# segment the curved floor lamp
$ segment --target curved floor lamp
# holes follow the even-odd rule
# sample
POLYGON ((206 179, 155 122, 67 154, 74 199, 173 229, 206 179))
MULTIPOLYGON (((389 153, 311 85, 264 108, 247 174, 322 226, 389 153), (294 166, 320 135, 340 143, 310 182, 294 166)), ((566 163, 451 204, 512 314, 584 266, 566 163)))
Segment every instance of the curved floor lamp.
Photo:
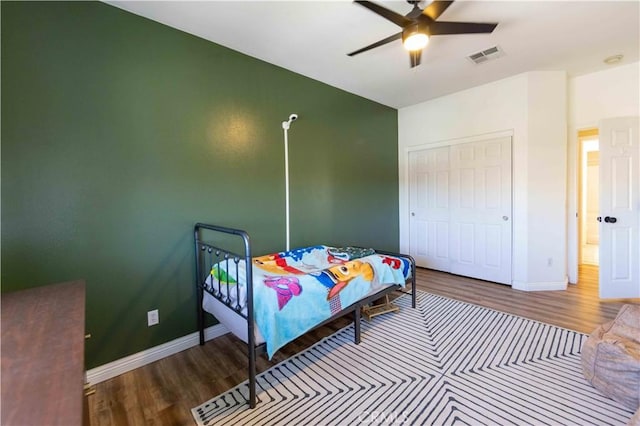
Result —
POLYGON ((298 119, 298 115, 294 113, 290 115, 288 121, 282 121, 282 127, 284 131, 284 140, 285 162, 285 180, 286 202, 285 200, 286 208, 286 251, 290 251, 290 215, 289 192, 289 175, 288 152, 288 131, 292 122, 298 119))

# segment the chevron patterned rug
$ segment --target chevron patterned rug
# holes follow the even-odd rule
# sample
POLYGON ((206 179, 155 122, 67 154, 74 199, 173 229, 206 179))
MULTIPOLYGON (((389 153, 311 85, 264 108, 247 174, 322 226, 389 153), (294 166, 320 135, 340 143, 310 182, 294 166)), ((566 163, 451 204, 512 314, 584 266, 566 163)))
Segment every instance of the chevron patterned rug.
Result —
POLYGON ((583 377, 580 364, 580 349, 587 335, 481 307, 425 293, 419 292, 417 309, 410 308, 410 297, 403 296, 394 302, 402 308, 398 313, 384 314, 362 324, 362 342, 358 345, 353 344, 353 325, 347 327, 258 376, 258 403, 255 409, 247 408, 248 388, 247 382, 191 410, 198 425, 339 425, 356 424, 377 425, 410 424, 430 425, 477 424, 498 425, 509 424, 532 425, 625 425, 633 413, 598 393, 583 377))

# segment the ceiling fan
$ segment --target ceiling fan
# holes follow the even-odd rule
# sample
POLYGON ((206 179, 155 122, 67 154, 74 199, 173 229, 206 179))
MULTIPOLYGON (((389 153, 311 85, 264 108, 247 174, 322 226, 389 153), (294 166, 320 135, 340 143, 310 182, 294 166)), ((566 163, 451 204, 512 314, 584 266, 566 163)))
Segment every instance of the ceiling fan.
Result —
POLYGON ((390 10, 370 1, 354 1, 401 27, 402 31, 365 47, 347 54, 353 56, 402 38, 403 44, 410 54, 410 68, 420 66, 422 51, 429 41, 429 37, 439 35, 483 33, 491 33, 498 24, 490 23, 453 22, 435 21, 454 1, 433 0, 424 10, 419 7, 420 0, 406 0, 409 4, 413 5, 413 9, 404 16, 390 10))

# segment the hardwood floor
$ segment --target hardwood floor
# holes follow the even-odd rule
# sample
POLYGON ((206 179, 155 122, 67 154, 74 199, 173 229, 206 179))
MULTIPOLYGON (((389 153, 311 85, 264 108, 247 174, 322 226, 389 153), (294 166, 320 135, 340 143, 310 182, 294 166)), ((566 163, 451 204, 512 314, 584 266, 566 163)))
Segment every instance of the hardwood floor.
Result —
MULTIPOLYGON (((132 425, 194 425, 190 409, 247 379, 246 345, 234 336, 226 335, 208 342, 96 385, 96 392, 88 398, 91 426, 111 425, 123 426, 132 425)), ((590 332, 599 324, 613 319, 622 305, 626 303, 640 303, 638 299, 622 299, 610 301, 598 300, 597 267, 582 265, 579 272, 579 283, 571 286, 565 291, 541 292, 525 292, 513 290, 508 286, 448 274, 419 268, 417 272, 418 289, 428 292, 586 333, 590 332)), ((350 323, 350 319, 343 318, 333 323, 311 332, 284 347, 269 362, 263 355, 257 359, 258 370, 263 371, 350 323)))
POLYGON ((621 306, 626 303, 640 303, 640 299, 630 299, 600 300, 598 294, 598 266, 580 265, 579 272, 579 284, 569 285, 567 291, 528 292, 513 290, 509 286, 481 281, 469 278, 451 275, 419 268, 417 275, 419 282, 419 288, 432 293, 475 304, 589 334, 598 325, 614 318, 621 306))

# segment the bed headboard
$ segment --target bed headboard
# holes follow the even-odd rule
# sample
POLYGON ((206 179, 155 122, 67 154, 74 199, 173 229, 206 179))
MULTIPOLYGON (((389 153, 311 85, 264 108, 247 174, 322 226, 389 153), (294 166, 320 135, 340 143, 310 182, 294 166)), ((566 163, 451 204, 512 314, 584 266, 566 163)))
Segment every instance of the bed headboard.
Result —
POLYGON ((238 266, 241 261, 245 261, 246 269, 246 291, 247 315, 241 313, 239 286, 234 286, 236 292, 235 307, 232 303, 229 296, 230 286, 229 280, 219 280, 217 289, 213 288, 214 292, 208 291, 220 301, 248 320, 249 324, 253 324, 253 307, 252 262, 250 240, 248 233, 242 230, 207 224, 197 223, 194 228, 194 237, 196 256, 196 277, 198 297, 198 305, 202 306, 202 292, 204 284, 214 265, 221 262, 226 263, 226 271, 235 268, 235 276, 238 277, 238 266), (223 237, 236 236, 242 243, 243 249, 241 253, 237 253, 224 248, 229 246, 228 237, 225 242, 223 237), (225 291, 221 293, 220 285, 226 285, 225 291))
MULTIPOLYGON (((247 328, 249 368, 249 399, 251 408, 256 406, 256 375, 255 328, 253 300, 252 262, 250 240, 248 233, 242 230, 207 224, 197 223, 194 227, 194 237, 195 247, 198 314, 198 322, 200 345, 204 345, 204 311, 202 305, 205 280, 214 265, 221 261, 234 262, 237 269, 240 260, 244 260, 246 267, 246 298, 247 315, 243 314, 239 306, 236 308, 232 306, 229 300, 225 301, 221 294, 215 297, 247 319, 247 328), (223 236, 240 237, 244 248, 240 254, 221 248, 218 239, 222 240, 226 247, 223 236), (205 233, 207 234, 207 242, 202 238, 205 233)), ((227 290, 226 294, 229 295, 229 284, 227 279, 227 290)), ((237 291, 239 286, 235 286, 237 291)))

